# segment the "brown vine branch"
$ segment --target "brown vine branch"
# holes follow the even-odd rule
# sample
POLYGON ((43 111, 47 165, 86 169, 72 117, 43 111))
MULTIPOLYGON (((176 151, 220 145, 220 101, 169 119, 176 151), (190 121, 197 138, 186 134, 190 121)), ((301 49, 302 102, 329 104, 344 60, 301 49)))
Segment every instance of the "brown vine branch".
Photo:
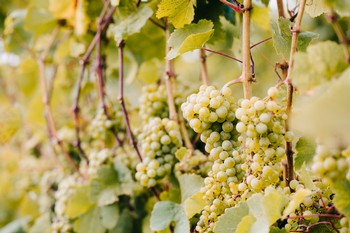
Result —
POLYGON ((244 98, 248 99, 251 98, 252 93, 252 89, 251 84, 253 81, 253 79, 251 71, 251 64, 250 37, 250 22, 252 5, 252 1, 250 0, 244 0, 243 4, 245 9, 243 13, 242 38, 242 58, 243 68, 242 72, 243 86, 244 98))
POLYGON ((205 85, 209 85, 209 81, 207 80, 209 80, 208 76, 207 63, 206 64, 207 57, 205 53, 205 49, 203 48, 201 48, 200 51, 200 55, 201 63, 200 61, 201 69, 201 77, 202 81, 205 85))
POLYGON ((39 76, 42 95, 42 100, 44 107, 44 115, 51 146, 54 152, 55 151, 54 146, 56 144, 58 145, 63 155, 71 167, 77 172, 79 172, 79 168, 70 156, 66 151, 61 141, 57 136, 57 132, 50 104, 50 98, 48 92, 45 63, 45 60, 51 47, 55 40, 58 33, 58 28, 57 26, 52 34, 51 40, 48 44, 45 49, 41 54, 36 60, 38 64, 39 72, 39 76))
POLYGON ((126 128, 129 138, 131 146, 132 145, 136 152, 141 162, 143 161, 141 154, 139 150, 136 142, 134 138, 130 124, 129 117, 126 108, 124 100, 124 55, 123 55, 125 44, 124 40, 121 40, 118 44, 118 50, 119 70, 119 95, 118 100, 121 105, 123 113, 126 126, 126 128))
MULTIPOLYGON (((73 115, 75 128, 76 142, 75 141, 76 146, 83 157, 87 158, 85 153, 81 146, 80 131, 80 117, 79 115, 80 111, 79 102, 81 91, 82 82, 86 68, 88 62, 93 50, 100 39, 101 34, 97 32, 95 35, 88 48, 80 62, 81 66, 80 74, 79 75, 76 86, 76 89, 74 101, 73 110, 72 109, 73 115)), ((100 24, 101 22, 100 29, 104 30, 106 27, 111 21, 114 13, 116 9, 116 6, 110 9, 107 14, 104 20, 99 20, 100 24)), ((102 19, 106 12, 109 4, 109 1, 105 1, 105 4, 103 9, 100 14, 99 19, 102 19)))
POLYGON ((268 41, 272 39, 272 37, 269 37, 265 39, 252 45, 251 47, 250 45, 250 49, 252 49, 257 46, 268 41))
POLYGON ((213 50, 206 48, 202 48, 203 50, 213 53, 223 56, 236 61, 240 63, 242 63, 242 61, 234 57, 223 53, 218 51, 213 50))
MULTIPOLYGON (((166 57, 166 80, 165 78, 166 83, 169 111, 169 118, 173 120, 178 121, 178 118, 176 110, 174 98, 173 93, 173 83, 172 83, 176 76, 175 72, 174 71, 174 62, 166 57)), ((166 55, 171 49, 171 48, 168 42, 169 40, 170 35, 170 31, 167 22, 166 23, 166 32, 165 30, 166 36, 166 55)))
POLYGON ((350 58, 349 41, 339 23, 337 14, 331 9, 330 9, 328 14, 327 17, 328 20, 331 24, 338 38, 341 45, 342 45, 343 51, 345 58, 346 62, 350 64, 350 58))
POLYGON ((151 18, 147 19, 154 24, 156 26, 162 29, 162 30, 166 30, 166 27, 163 25, 159 23, 155 20, 151 18))
MULTIPOLYGON (((102 58, 101 51, 101 45, 102 31, 103 18, 101 13, 101 16, 98 21, 98 26, 97 33, 99 34, 98 39, 96 45, 96 52, 97 60, 96 71, 98 83, 98 89, 100 100, 100 105, 107 119, 110 120, 111 118, 108 111, 105 101, 106 97, 103 70, 102 58)), ((111 130, 112 133, 119 146, 122 145, 122 142, 118 135, 118 132, 115 131, 114 126, 111 130)), ((101 11, 103 12, 107 10, 107 7, 106 8, 106 10, 101 11)), ((104 5, 107 6, 109 5, 107 4, 104 5)))
POLYGON ((277 4, 278 12, 279 17, 285 18, 284 9, 283 0, 276 0, 277 4))
MULTIPOLYGON (((294 88, 291 79, 291 73, 294 66, 294 58, 297 48, 298 36, 300 32, 301 23, 305 8, 306 0, 301 0, 299 4, 299 11, 295 20, 294 25, 292 29, 292 40, 289 60, 288 65, 287 78, 286 76, 285 82, 287 86, 287 107, 286 112, 289 118, 291 113, 292 104, 294 88)), ((292 142, 286 142, 285 145, 286 149, 287 161, 287 167, 286 182, 289 183, 294 177, 294 167, 293 154, 294 154, 292 146, 292 142)), ((290 128, 288 120, 286 123, 285 129, 286 133, 290 128)))

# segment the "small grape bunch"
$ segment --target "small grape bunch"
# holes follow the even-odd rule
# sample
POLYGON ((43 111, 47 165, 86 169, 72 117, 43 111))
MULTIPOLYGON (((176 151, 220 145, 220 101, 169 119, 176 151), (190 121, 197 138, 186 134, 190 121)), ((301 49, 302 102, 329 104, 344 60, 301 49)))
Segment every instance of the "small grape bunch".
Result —
POLYGON ((319 144, 316 149, 316 153, 313 159, 312 171, 316 174, 322 178, 323 182, 329 184, 337 180, 345 178, 350 183, 350 147, 344 150, 335 149, 328 146, 319 144))
MULTIPOLYGON (((143 122, 147 122, 151 119, 155 117, 164 118, 169 118, 168 95, 166 87, 164 84, 151 84, 146 86, 142 90, 142 94, 139 100, 140 104, 140 111, 143 122)), ((178 109, 184 100, 183 98, 184 94, 183 91, 188 89, 184 84, 180 83, 176 83, 177 85, 173 90, 173 96, 176 108, 178 109)))
POLYGON ((180 176, 184 174, 195 174, 199 175, 203 177, 206 177, 211 168, 213 163, 208 159, 208 156, 204 155, 201 151, 197 150, 192 151, 194 150, 184 148, 180 148, 176 154, 177 159, 178 158, 179 162, 175 164, 174 171, 176 176, 180 176), (184 151, 185 152, 184 156, 179 157, 180 151, 184 151))
POLYGON ((114 129, 119 131, 123 131, 122 124, 123 126, 123 116, 121 111, 111 111, 111 113, 109 113, 109 118, 106 114, 103 108, 99 108, 97 111, 96 115, 89 125, 88 127, 88 131, 92 138, 96 140, 100 139, 104 140, 107 138, 108 132, 114 128, 114 129))
POLYGON ((143 161, 136 166, 136 171, 135 177, 137 181, 139 181, 142 186, 147 187, 153 187, 160 183, 166 175, 170 174, 176 161, 175 153, 182 144, 181 136, 177 122, 166 118, 162 119, 158 118, 152 118, 144 127, 142 132, 139 136, 139 141, 141 145, 141 152, 144 157, 143 161))
POLYGON ((54 208, 54 216, 53 221, 51 225, 51 229, 52 233, 69 232, 73 231, 72 230, 72 225, 70 222, 69 218, 65 215, 65 210, 66 212, 68 198, 74 193, 74 189, 80 185, 82 184, 82 182, 81 178, 79 178, 77 174, 73 175, 69 176, 60 181, 58 188, 54 195, 56 200, 54 208))
POLYGON ((113 158, 114 156, 111 149, 105 148, 104 149, 97 151, 99 150, 93 150, 89 153, 88 157, 89 159, 88 170, 88 174, 91 176, 96 176, 98 168, 108 160, 113 158))

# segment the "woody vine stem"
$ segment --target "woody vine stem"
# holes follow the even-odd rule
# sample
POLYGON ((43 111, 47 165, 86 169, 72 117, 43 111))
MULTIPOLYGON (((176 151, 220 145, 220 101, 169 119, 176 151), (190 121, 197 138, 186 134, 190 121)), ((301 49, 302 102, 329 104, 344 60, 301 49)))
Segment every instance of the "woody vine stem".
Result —
MULTIPOLYGON (((287 85, 287 112, 289 118, 291 114, 292 103, 294 88, 291 79, 291 73, 294 66, 294 59, 297 48, 298 37, 301 31, 300 30, 302 19, 304 13, 306 2, 306 0, 301 0, 299 4, 299 9, 298 14, 295 20, 295 23, 292 29, 292 40, 289 60, 288 65, 289 67, 287 72, 287 76, 285 80, 285 84, 287 85)), ((288 184, 294 177, 293 154, 292 146, 292 142, 286 142, 287 167, 287 169, 286 180, 288 184)), ((289 130, 290 126, 289 127, 289 122, 286 122, 286 132, 289 130)))

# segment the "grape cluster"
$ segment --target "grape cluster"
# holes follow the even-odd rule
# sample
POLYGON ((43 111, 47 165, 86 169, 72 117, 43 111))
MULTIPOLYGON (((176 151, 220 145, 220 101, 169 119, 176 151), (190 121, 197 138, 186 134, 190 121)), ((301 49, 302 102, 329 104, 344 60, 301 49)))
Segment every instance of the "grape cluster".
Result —
POLYGON ((112 149, 105 148, 104 149, 97 151, 99 150, 93 150, 89 153, 88 157, 89 159, 88 170, 87 170, 89 175, 91 176, 95 176, 97 173, 98 168, 109 159, 110 159, 115 156, 111 150, 112 149))
POLYGON ((316 149, 316 153, 313 159, 312 171, 316 174, 322 178, 323 182, 329 184, 337 180, 345 178, 350 183, 350 147, 344 150, 334 149, 328 147, 324 145, 318 145, 316 149))
MULTIPOLYGON (((169 118, 168 96, 166 86, 163 84, 151 84, 146 86, 142 90, 142 94, 140 98, 140 109, 141 117, 144 122, 148 122, 151 119, 155 117, 164 118, 169 118)), ((186 88, 179 88, 173 88, 173 95, 176 107, 179 107, 183 101, 183 93, 177 90, 186 90, 186 88)))
POLYGON ((208 177, 204 179, 205 185, 201 190, 207 203, 203 210, 196 228, 197 232, 211 232, 219 215, 223 214, 225 209, 233 206, 239 202, 248 199, 253 193, 260 192, 272 185, 279 186, 283 170, 281 162, 285 155, 284 142, 293 140, 293 134, 285 131, 285 123, 287 116, 285 107, 275 101, 280 92, 275 88, 269 88, 267 97, 263 99, 256 97, 239 100, 236 104, 228 86, 219 91, 214 86, 201 86, 198 93, 190 95, 181 107, 184 116, 194 131, 201 134, 201 139, 205 144, 205 150, 209 153, 209 157, 213 162, 212 169, 208 173, 208 177))
POLYGON ((258 192, 262 191, 268 186, 274 184, 278 185, 283 171, 281 164, 282 159, 285 158, 285 153, 284 142, 293 140, 293 134, 290 132, 285 132, 285 123, 287 116, 285 107, 277 103, 274 99, 278 94, 278 90, 272 87, 268 92, 268 97, 262 100, 254 96, 250 100, 246 99, 239 101, 239 107, 236 111, 236 116, 239 121, 236 126, 236 130, 240 133, 238 140, 238 144, 240 144, 240 155, 244 163, 241 168, 243 169, 246 175, 243 183, 240 183, 237 188, 240 193, 242 198, 251 191, 258 192))
POLYGON ((89 125, 88 129, 89 136, 90 134, 93 139, 100 139, 105 140, 107 136, 107 132, 113 128, 119 129, 122 124, 123 120, 123 116, 121 111, 116 111, 111 114, 110 118, 106 115, 103 108, 99 108, 97 111, 96 115, 89 125))
POLYGON ((51 224, 51 229, 52 233, 62 233, 71 232, 72 230, 72 226, 70 222, 68 217, 65 214, 68 199, 72 194, 77 186, 81 184, 81 181, 77 175, 78 174, 76 174, 64 178, 59 184, 58 189, 55 194, 55 198, 56 200, 54 208, 54 216, 53 220, 51 224))
POLYGON ((134 149, 130 144, 126 143, 124 143, 123 146, 116 148, 116 153, 115 151, 116 157, 117 158, 119 158, 130 170, 130 171, 134 172, 139 161, 139 159, 134 149))
POLYGON ((203 177, 206 177, 211 168, 213 163, 208 158, 208 156, 204 155, 201 151, 197 150, 191 151, 193 150, 189 150, 189 154, 182 159, 177 163, 175 164, 174 169, 175 175, 178 177, 184 174, 197 174, 203 177))
MULTIPOLYGON (((313 227, 313 223, 317 225, 318 222, 326 222, 330 220, 334 222, 338 221, 340 215, 336 214, 331 206, 332 206, 332 198, 333 194, 329 186, 325 185, 323 182, 315 181, 313 185, 315 187, 311 190, 311 194, 305 197, 302 202, 287 218, 287 222, 284 228, 288 231, 298 231, 303 232, 313 227), (326 217, 324 215, 326 214, 330 214, 326 217)), ((289 184, 290 188, 294 191, 305 188, 303 183, 297 180, 292 180, 289 184)), ((289 194, 287 196, 291 201, 295 193, 293 192, 289 194)))
POLYGON ((175 153, 182 144, 181 136, 177 122, 174 121, 167 118, 161 119, 156 117, 151 119, 144 127, 142 132, 139 136, 139 141, 141 145, 141 152, 144 158, 143 161, 136 166, 136 171, 135 178, 139 181, 142 186, 149 187, 153 187, 163 180, 164 177, 172 171, 173 166, 176 162, 175 153))

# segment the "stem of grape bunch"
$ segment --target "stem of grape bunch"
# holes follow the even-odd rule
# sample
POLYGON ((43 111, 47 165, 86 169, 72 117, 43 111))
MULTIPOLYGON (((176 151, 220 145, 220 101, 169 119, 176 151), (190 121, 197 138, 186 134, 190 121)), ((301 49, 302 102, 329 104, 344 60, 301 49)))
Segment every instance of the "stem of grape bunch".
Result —
POLYGON ((251 66, 251 60, 250 33, 250 22, 252 6, 252 1, 250 0, 244 0, 243 4, 244 6, 243 13, 242 40, 242 61, 243 65, 242 74, 243 90, 245 99, 250 99, 252 95, 252 89, 251 85, 253 81, 251 66))
MULTIPOLYGON (((294 66, 294 60, 295 54, 297 49, 298 37, 301 31, 300 30, 303 15, 305 10, 306 0, 301 0, 299 4, 299 9, 297 17, 296 17, 294 25, 292 29, 292 40, 289 60, 288 67, 287 76, 284 82, 287 86, 287 109, 286 111, 289 119, 291 113, 292 104, 294 88, 291 79, 291 73, 294 66)), ((292 147, 292 142, 286 142, 287 167, 286 178, 288 184, 294 177, 293 153, 294 154, 292 147)), ((288 120, 285 127, 285 131, 288 132, 290 127, 288 120)))

